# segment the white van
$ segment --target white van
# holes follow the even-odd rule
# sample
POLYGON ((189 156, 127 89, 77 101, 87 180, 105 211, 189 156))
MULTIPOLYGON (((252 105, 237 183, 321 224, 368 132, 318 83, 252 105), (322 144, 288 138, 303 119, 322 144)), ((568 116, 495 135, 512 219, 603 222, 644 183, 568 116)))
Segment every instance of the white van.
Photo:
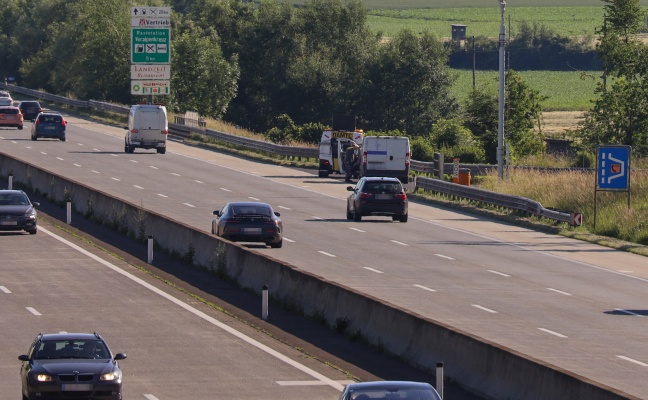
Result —
POLYGON ((128 119, 128 125, 125 140, 125 153, 133 153, 135 148, 152 149, 156 149, 158 154, 166 154, 166 144, 168 133, 167 109, 161 105, 143 104, 131 106, 128 119))
POLYGON ((366 136, 363 141, 362 148, 362 158, 360 168, 360 176, 377 177, 390 177, 397 178, 403 183, 408 183, 411 154, 409 138, 401 136, 366 136))

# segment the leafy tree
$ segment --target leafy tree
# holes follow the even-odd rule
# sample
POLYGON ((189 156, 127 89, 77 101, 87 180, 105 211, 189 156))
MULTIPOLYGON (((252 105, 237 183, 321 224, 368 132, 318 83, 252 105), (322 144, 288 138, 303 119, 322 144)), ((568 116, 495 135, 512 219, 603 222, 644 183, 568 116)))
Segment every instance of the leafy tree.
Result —
POLYGON ((498 126, 498 96, 488 92, 483 88, 475 88, 471 94, 464 109, 464 125, 470 130, 480 143, 485 153, 486 162, 493 164, 497 162, 498 126))
POLYGON ((542 152, 544 148, 544 139, 541 129, 542 108, 541 103, 547 98, 540 95, 538 91, 528 86, 520 74, 513 70, 509 70, 506 75, 506 112, 505 139, 511 146, 512 157, 522 157, 532 155, 536 155, 542 152))
POLYGON ((452 117, 458 110, 458 104, 450 93, 453 78, 446 64, 448 53, 441 42, 428 32, 424 32, 420 37, 409 30, 402 30, 394 38, 379 48, 372 61, 364 90, 362 113, 370 123, 368 128, 392 130, 396 129, 405 131, 410 135, 415 136, 427 133, 434 122, 442 118, 452 117))
POLYGON ((236 95, 239 72, 236 55, 231 61, 225 60, 218 44, 219 40, 217 33, 212 29, 204 29, 188 23, 173 41, 172 76, 173 105, 176 110, 183 112, 190 110, 195 111, 204 116, 208 116, 217 119, 222 117, 231 101, 236 95))
POLYGON ((632 35, 641 31, 644 25, 644 21, 645 13, 642 9, 638 0, 602 0, 607 4, 604 6, 609 33, 616 34, 622 37, 627 38, 632 35))

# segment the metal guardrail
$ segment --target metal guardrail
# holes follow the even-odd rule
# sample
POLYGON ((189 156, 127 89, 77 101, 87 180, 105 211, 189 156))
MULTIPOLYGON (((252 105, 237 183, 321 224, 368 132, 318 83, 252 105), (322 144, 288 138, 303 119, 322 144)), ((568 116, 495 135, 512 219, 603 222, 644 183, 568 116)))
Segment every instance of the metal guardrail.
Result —
POLYGON ((417 177, 415 187, 435 192, 458 197, 484 203, 525 212, 538 216, 568 223, 575 226, 576 222, 575 213, 554 210, 545 208, 538 202, 527 198, 490 191, 443 181, 442 180, 422 177, 417 177))
MULTIPOLYGON (((535 215, 575 225, 575 218, 577 214, 544 208, 539 202, 517 196, 508 195, 467 186, 424 177, 416 177, 416 187, 427 190, 526 212, 535 215)), ((174 123, 169 123, 170 134, 182 137, 189 137, 193 134, 201 134, 225 143, 271 154, 275 154, 292 158, 319 158, 319 148, 280 145, 269 142, 239 136, 214 130, 174 123)), ((0 87, 32 97, 82 108, 88 108, 113 112, 123 114, 128 114, 130 107, 91 100, 87 101, 75 100, 34 90, 0 82, 0 87)), ((434 174, 434 163, 411 160, 410 167, 412 171, 434 174)), ((461 164, 460 167, 470 169, 471 175, 481 175, 490 170, 496 168, 496 165, 480 164, 461 164)), ((444 163, 444 173, 451 174, 453 170, 453 163, 444 163)), ((581 170, 586 171, 589 169, 581 169, 567 168, 559 170, 581 170)), ((539 168, 527 167, 533 169, 539 168)))

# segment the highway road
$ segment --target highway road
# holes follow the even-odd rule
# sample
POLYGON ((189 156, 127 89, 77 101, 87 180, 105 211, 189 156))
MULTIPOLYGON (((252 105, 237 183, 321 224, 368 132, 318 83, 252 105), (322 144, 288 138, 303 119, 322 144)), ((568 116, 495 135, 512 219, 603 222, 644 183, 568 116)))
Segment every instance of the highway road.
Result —
POLYGON ((123 130, 71 118, 67 142, 47 141, 30 142, 28 131, 1 131, 0 150, 15 156, 193 226, 209 232, 212 212, 231 200, 257 199, 271 203, 282 214, 286 237, 283 249, 253 248, 313 273, 548 363, 641 398, 648 398, 648 382, 642 379, 648 366, 648 349, 643 344, 647 337, 648 264, 644 257, 478 217, 418 204, 410 204, 410 221, 405 224, 382 218, 366 218, 360 223, 345 220, 346 184, 336 180, 319 178, 313 173, 251 161, 170 142, 166 156, 146 151, 123 154, 123 130))

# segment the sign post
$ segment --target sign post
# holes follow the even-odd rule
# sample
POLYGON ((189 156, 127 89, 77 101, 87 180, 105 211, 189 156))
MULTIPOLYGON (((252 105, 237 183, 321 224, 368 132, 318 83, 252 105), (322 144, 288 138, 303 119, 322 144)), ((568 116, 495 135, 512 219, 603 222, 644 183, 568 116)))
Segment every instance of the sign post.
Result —
POLYGON ((630 168, 631 146, 619 145, 608 145, 597 147, 597 161, 594 204, 594 229, 596 229, 597 203, 597 195, 598 191, 615 191, 619 192, 623 191, 627 192, 627 199, 628 209, 630 209, 630 168))
POLYGON ((170 23, 171 7, 164 7, 135 6, 131 8, 131 28, 131 95, 150 95, 150 103, 153 103, 153 95, 168 95, 170 91, 171 36, 170 31, 170 23))

